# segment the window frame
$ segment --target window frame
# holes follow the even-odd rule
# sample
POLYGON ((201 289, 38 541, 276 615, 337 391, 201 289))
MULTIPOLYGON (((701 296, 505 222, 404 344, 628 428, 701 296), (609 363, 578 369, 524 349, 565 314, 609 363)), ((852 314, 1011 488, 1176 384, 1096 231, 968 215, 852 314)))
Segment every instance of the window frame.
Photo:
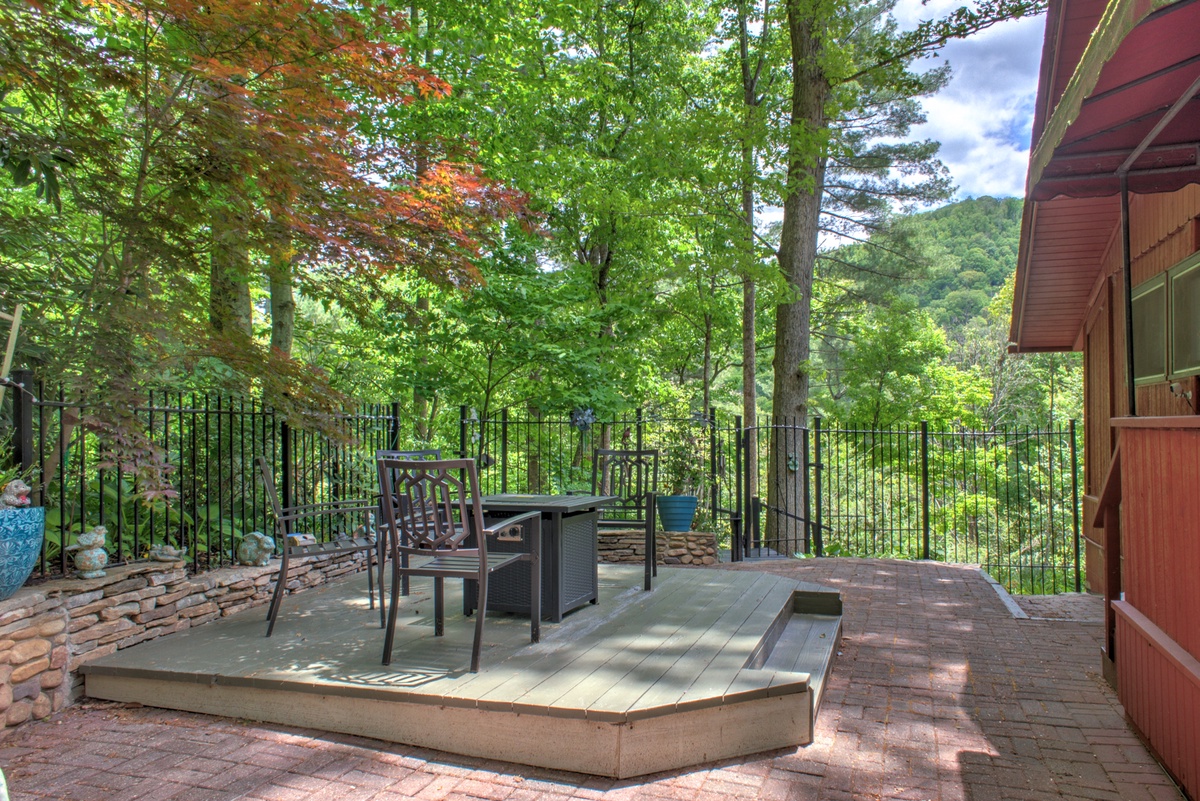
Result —
POLYGON ((1158 317, 1161 324, 1162 350, 1162 372, 1146 375, 1138 375, 1136 339, 1136 324, 1131 324, 1136 340, 1128 344, 1133 351, 1134 381, 1135 387, 1167 382, 1171 361, 1169 331, 1169 314, 1170 306, 1169 289, 1167 283, 1167 273, 1163 272, 1133 287, 1130 295, 1131 307, 1136 306, 1137 302, 1146 296, 1161 290, 1162 304, 1158 317))
MULTIPOLYGON (((1175 319, 1176 283, 1184 276, 1188 276, 1200 270, 1200 250, 1168 270, 1165 274, 1167 278, 1167 373, 1168 379, 1184 378, 1200 374, 1200 359, 1195 364, 1177 369, 1176 360, 1176 336, 1175 319)), ((1200 310, 1191 316, 1195 319, 1200 310)))

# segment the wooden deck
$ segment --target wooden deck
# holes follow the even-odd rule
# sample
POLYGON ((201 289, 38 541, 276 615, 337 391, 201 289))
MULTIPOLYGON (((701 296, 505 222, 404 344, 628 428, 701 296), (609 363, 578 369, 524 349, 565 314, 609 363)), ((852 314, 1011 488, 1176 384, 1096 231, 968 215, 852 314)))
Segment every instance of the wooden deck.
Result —
MULTIPOLYGON (((447 615, 446 637, 433 638, 431 587, 423 585, 402 603, 392 666, 381 666, 382 637, 378 613, 368 610, 365 577, 358 576, 288 599, 271 639, 265 638, 264 611, 257 609, 115 654, 85 667, 86 691, 92 697, 345 732, 474 756, 606 776, 626 777, 811 742, 813 722, 840 633, 841 607, 837 594, 775 575, 718 570, 663 569, 652 593, 641 592, 641 567, 600 566, 601 603, 572 612, 559 624, 543 624, 541 644, 528 643, 528 620, 498 612, 489 615, 480 674, 467 673, 473 624, 459 613, 447 615)), ((456 589, 448 593, 447 612, 461 609, 456 589)))

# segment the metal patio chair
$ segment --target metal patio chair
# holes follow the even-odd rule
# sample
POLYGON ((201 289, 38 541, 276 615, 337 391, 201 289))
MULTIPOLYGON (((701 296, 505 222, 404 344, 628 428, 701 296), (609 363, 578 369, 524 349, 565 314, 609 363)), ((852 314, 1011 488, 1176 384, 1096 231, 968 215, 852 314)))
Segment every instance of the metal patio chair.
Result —
POLYGON ((596 449, 593 456, 592 495, 617 495, 620 499, 603 510, 599 525, 608 528, 644 528, 645 540, 645 562, 644 591, 652 590, 652 579, 657 576, 657 545, 655 535, 655 526, 659 452, 652 449, 632 450, 610 449, 596 449))
POLYGON ((520 562, 528 562, 531 573, 530 616, 531 643, 540 641, 541 595, 541 555, 540 512, 534 511, 519 514, 489 526, 485 525, 476 464, 473 459, 423 460, 378 459, 377 463, 382 497, 394 499, 393 503, 382 503, 383 526, 392 556, 392 580, 382 664, 391 664, 401 582, 408 575, 434 578, 435 637, 444 635, 445 600, 444 580, 458 578, 477 582, 477 607, 470 671, 478 673, 486 612, 489 574, 520 562), (487 541, 492 537, 515 542, 527 537, 530 549, 521 552, 488 554, 487 541), (408 556, 411 561, 406 564, 401 557, 408 556))
MULTIPOLYGON (((376 461, 383 459, 409 461, 428 461, 441 459, 441 449, 418 449, 416 450, 375 450, 375 457, 376 461)), ((381 594, 382 594, 382 564, 387 559, 388 538, 381 535, 378 542, 379 549, 381 594)), ((410 579, 406 573, 402 578, 401 595, 408 596, 410 592, 410 579)), ((400 557, 404 567, 408 566, 408 554, 402 553, 400 557)), ((404 500, 393 498, 393 504, 404 500)), ((381 616, 381 626, 385 622, 381 616)), ((380 520, 383 520, 381 508, 380 520)), ((384 496, 380 495, 381 502, 384 496)))
POLYGON ((371 609, 375 609, 375 587, 378 582, 381 620, 383 626, 382 563, 379 558, 377 513, 380 505, 373 499, 349 499, 283 507, 276 491, 271 468, 266 459, 260 456, 257 460, 266 495, 275 517, 276 542, 282 550, 281 562, 267 616, 268 627, 266 636, 270 637, 280 610, 292 559, 311 556, 331 556, 365 551, 368 562, 368 589, 371 609), (376 559, 377 583, 370 562, 373 554, 376 559))

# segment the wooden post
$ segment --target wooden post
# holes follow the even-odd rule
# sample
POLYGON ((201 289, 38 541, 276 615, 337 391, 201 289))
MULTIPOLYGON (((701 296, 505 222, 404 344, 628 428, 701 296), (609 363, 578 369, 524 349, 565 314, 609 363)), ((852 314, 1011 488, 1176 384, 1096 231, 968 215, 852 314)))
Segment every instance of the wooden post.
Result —
MULTIPOLYGON (((10 327, 3 359, 0 365, 0 378, 5 378, 9 376, 22 314, 22 304, 17 304, 12 315, 0 311, 0 320, 10 321, 10 327)), ((2 403, 6 387, 0 383, 0 403, 2 403)))

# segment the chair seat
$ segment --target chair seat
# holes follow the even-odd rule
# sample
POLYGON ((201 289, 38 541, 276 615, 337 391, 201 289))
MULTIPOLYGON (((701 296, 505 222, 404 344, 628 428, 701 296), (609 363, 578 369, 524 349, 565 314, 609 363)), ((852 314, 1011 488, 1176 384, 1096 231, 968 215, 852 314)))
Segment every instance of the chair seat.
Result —
MULTIPOLYGON (((454 577, 459 576, 448 576, 449 573, 461 573, 464 578, 476 578, 479 572, 479 558, 475 556, 458 556, 451 554, 443 554, 419 565, 408 568, 410 575, 454 577)), ((510 554, 494 553, 488 556, 487 568, 490 573, 514 561, 530 558, 527 553, 514 553, 510 554)))
POLYGON ((304 544, 291 544, 287 545, 290 556, 310 556, 335 555, 363 550, 375 546, 376 540, 372 537, 353 537, 324 542, 320 542, 304 544))

